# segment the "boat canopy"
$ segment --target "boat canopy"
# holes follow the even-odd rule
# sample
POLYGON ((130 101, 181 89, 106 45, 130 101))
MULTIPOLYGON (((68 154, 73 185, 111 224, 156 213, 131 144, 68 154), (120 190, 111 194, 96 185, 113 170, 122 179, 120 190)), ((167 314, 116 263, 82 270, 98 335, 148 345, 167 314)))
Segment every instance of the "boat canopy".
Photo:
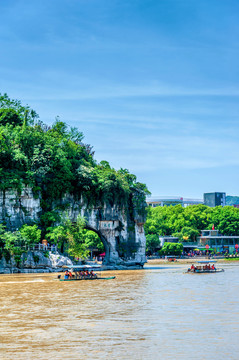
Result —
POLYGON ((101 265, 70 265, 66 266, 68 265, 63 265, 62 268, 69 269, 82 270, 97 269, 101 268, 101 265))

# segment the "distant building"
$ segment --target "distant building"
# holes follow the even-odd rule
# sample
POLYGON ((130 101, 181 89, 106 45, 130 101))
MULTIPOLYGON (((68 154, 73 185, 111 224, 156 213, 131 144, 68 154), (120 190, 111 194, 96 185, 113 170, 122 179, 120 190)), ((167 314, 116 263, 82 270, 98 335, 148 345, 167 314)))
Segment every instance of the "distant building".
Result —
POLYGON ((169 197, 161 196, 151 196, 146 198, 147 205, 152 207, 163 206, 170 206, 170 205, 174 206, 179 204, 183 206, 183 207, 187 207, 189 205, 193 205, 204 204, 210 207, 220 206, 218 205, 225 206, 226 204, 226 193, 224 192, 215 192, 211 193, 204 193, 203 199, 196 199, 179 197, 173 196, 169 197))
POLYGON ((168 236, 159 236, 160 244, 160 245, 162 248, 165 242, 173 243, 177 243, 178 241, 178 237, 168 236))
POLYGON ((219 252, 223 251, 224 252, 233 253, 238 247, 239 240, 239 236, 226 236, 219 234, 219 230, 202 230, 201 235, 198 239, 198 243, 197 246, 200 250, 201 247, 205 248, 205 245, 209 245, 215 252, 219 252))
POLYGON ((179 204, 183 206, 183 207, 187 207, 188 205, 192 205, 203 204, 203 200, 201 199, 192 199, 180 197, 165 197, 157 196, 154 196, 146 198, 147 205, 152 207, 163 206, 167 206, 171 205, 174 206, 179 204))
MULTIPOLYGON (((219 230, 201 230, 201 236, 197 238, 197 242, 190 242, 186 241, 182 242, 184 251, 188 251, 197 249, 197 251, 207 251, 206 246, 207 245, 216 252, 226 252, 230 254, 238 250, 239 246, 239 236, 227 236, 219 234, 219 230)), ((166 242, 172 242, 176 243, 179 242, 178 237, 166 236, 158 236, 162 247, 166 242)))
POLYGON ((226 204, 226 193, 224 192, 215 192, 211 193, 204 193, 204 204, 207 206, 212 207, 221 206, 225 206, 226 204))

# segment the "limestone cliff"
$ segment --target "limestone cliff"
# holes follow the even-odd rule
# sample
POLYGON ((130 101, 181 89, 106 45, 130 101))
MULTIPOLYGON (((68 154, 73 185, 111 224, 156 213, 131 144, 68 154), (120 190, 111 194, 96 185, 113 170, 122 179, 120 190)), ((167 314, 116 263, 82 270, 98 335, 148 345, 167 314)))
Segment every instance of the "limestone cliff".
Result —
MULTIPOLYGON (((53 205, 57 209, 60 205, 65 207, 71 220, 75 221, 78 215, 84 216, 87 222, 87 228, 96 232, 100 237, 104 245, 106 254, 103 264, 113 268, 119 268, 141 266, 146 262, 145 253, 146 242, 143 225, 144 223, 144 218, 136 208, 130 209, 118 205, 87 206, 82 199, 78 200, 72 195, 66 195, 60 200, 56 201, 53 205)), ((0 222, 4 222, 9 230, 15 230, 19 228, 24 224, 39 220, 40 215, 42 211, 39 198, 34 198, 32 190, 27 188, 20 193, 16 191, 10 191, 0 192, 0 222)))

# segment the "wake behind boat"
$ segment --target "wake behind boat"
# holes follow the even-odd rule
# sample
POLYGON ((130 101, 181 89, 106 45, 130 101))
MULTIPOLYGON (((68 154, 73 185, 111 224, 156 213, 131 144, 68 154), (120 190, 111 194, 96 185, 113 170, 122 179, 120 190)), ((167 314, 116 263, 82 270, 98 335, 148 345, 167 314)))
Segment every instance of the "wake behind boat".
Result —
POLYGON ((93 271, 99 270, 101 269, 101 265, 72 265, 70 266, 64 266, 62 267, 67 269, 66 270, 63 278, 61 278, 61 275, 58 275, 58 279, 61 281, 71 281, 90 280, 108 280, 113 279, 116 277, 114 276, 108 277, 104 277, 100 276, 96 273, 93 271))
POLYGON ((208 260, 206 261, 197 261, 197 265, 192 264, 190 268, 188 269, 187 273, 199 274, 200 273, 213 273, 224 272, 224 269, 220 268, 217 268, 215 265, 216 261, 214 260, 208 260))

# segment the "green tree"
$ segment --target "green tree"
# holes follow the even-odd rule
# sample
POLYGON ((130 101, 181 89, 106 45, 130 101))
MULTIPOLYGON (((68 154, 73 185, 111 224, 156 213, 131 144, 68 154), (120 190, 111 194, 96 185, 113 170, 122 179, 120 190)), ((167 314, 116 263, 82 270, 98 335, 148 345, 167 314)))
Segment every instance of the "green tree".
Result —
POLYGON ((148 208, 147 211, 148 214, 145 226, 145 230, 146 234, 148 233, 162 235, 160 236, 166 235, 164 236, 172 235, 172 233, 176 231, 180 231, 185 224, 185 220, 183 216, 183 212, 184 210, 180 204, 176 206, 168 206, 170 207, 165 206, 161 207, 161 206, 154 208, 148 208))
POLYGON ((152 208, 147 209, 148 214, 145 226, 145 230, 146 234, 150 233, 154 234, 163 235, 176 235, 182 238, 183 236, 187 237, 188 236, 191 241, 195 241, 196 237, 202 229, 206 229, 210 226, 212 219, 212 209, 204 205, 198 204, 200 205, 194 205, 184 208, 180 205, 172 206, 167 206, 152 208))
POLYGON ((213 209, 211 220, 211 224, 210 225, 214 224, 215 228, 219 230, 223 235, 230 235, 235 236, 239 234, 239 209, 231 206, 227 206, 223 207, 222 206, 218 206, 214 208, 213 209))
POLYGON ((180 243, 171 243, 165 242, 167 243, 164 243, 163 247, 160 252, 163 255, 169 256, 167 255, 180 256, 182 253, 183 249, 183 245, 180 243))
POLYGON ((179 233, 175 233, 171 234, 175 237, 178 237, 180 242, 190 241, 192 242, 196 242, 197 240, 197 235, 198 237, 200 233, 199 230, 195 229, 191 227, 186 226, 184 227, 183 227, 179 233))
POLYGON ((5 251, 4 255, 7 255, 6 251, 7 252, 10 254, 10 258, 11 262, 12 260, 13 255, 17 266, 20 266, 21 260, 21 256, 25 251, 24 247, 25 243, 25 239, 22 236, 20 232, 16 231, 17 232, 6 232, 4 233, 5 243, 5 251))
POLYGON ((155 234, 147 234, 146 237, 146 252, 152 254, 153 254, 160 245, 160 243, 159 236, 155 234))
POLYGON ((64 253, 66 246, 68 238, 67 233, 66 227, 63 225, 60 225, 56 226, 48 227, 46 231, 46 238, 50 240, 54 245, 55 243, 62 253, 64 253))
MULTIPOLYGON (((17 115, 22 119, 21 123, 26 122, 29 124, 33 124, 39 117, 37 113, 27 105, 28 106, 22 106, 21 101, 17 100, 10 99, 6 93, 2 94, 0 92, 0 109, 3 110, 7 109, 8 110, 14 110, 17 115)), ((13 123, 16 125, 16 122, 13 123)))
POLYGON ((20 232, 23 238, 26 239, 26 243, 29 245, 32 244, 36 244, 40 242, 41 238, 41 231, 38 227, 37 225, 26 225, 26 224, 21 227, 20 232))
POLYGON ((77 258, 81 258, 83 259, 88 257, 89 253, 85 240, 85 231, 84 233, 85 225, 85 219, 78 215, 76 223, 73 224, 68 218, 65 223, 68 241, 68 253, 73 256, 77 258))
MULTIPOLYGON (((10 189, 14 189, 20 194, 23 188, 29 187, 33 189, 34 196, 40 198, 42 211, 40 227, 43 235, 47 234, 49 240, 57 242, 63 250, 69 245, 69 250, 77 246, 82 248, 76 252, 84 253, 85 246, 84 241, 77 240, 77 236, 74 230, 78 225, 63 223, 56 217, 69 206, 61 200, 69 194, 76 199, 83 199, 87 207, 110 205, 116 205, 127 210, 126 216, 133 218, 136 210, 142 216, 145 211, 145 196, 149 193, 145 184, 138 182, 136 176, 132 174, 126 169, 115 170, 107 161, 103 161, 98 164, 93 157, 92 146, 82 143, 84 136, 77 128, 71 128, 57 117, 52 126, 47 125, 40 121, 38 115, 28 105, 23 106, 20 101, 10 99, 7 94, 0 94, 0 191, 4 192, 10 189)), ((22 228, 22 233, 28 243, 38 241, 38 233, 33 229, 22 228)), ((87 233, 85 229, 81 234, 82 239, 86 238, 86 244, 92 240, 87 239, 87 233)), ((97 243, 102 247, 102 242, 97 243)), ((94 243, 99 240, 95 239, 94 243)))
POLYGON ((104 247, 103 243, 100 238, 98 234, 96 232, 89 230, 85 229, 83 230, 84 236, 84 240, 87 248, 96 248, 100 251, 102 252, 104 251, 104 247))
POLYGON ((186 207, 184 211, 185 221, 186 219, 186 223, 185 225, 192 228, 200 230, 207 229, 211 221, 212 208, 202 204, 197 204, 199 205, 194 205, 186 207))
POLYGON ((67 251, 71 255, 75 257, 84 259, 84 258, 88 257, 89 253, 87 241, 88 238, 86 229, 85 228, 85 219, 79 215, 77 218, 76 222, 72 222, 67 216, 66 214, 62 214, 61 218, 60 225, 53 227, 49 227, 47 230, 46 237, 55 243, 60 247, 62 252, 67 251))
POLYGON ((4 126, 9 125, 14 125, 12 126, 21 125, 23 124, 23 121, 19 115, 16 110, 12 109, 4 109, 0 108, 0 124, 4 126))

